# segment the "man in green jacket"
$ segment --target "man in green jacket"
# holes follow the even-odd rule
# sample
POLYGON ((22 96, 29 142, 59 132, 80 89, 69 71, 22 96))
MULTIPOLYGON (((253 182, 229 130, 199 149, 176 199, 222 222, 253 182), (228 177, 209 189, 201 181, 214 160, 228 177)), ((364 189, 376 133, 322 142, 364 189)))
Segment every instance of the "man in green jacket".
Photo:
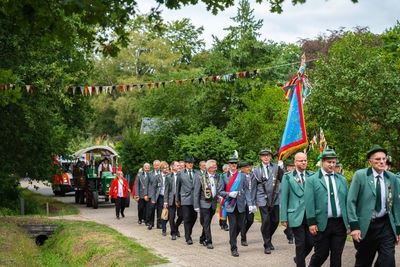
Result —
POLYGON ((307 154, 300 152, 295 155, 294 160, 295 170, 285 174, 282 180, 281 187, 281 224, 285 227, 291 227, 295 236, 296 253, 295 262, 298 267, 305 267, 305 259, 312 249, 313 245, 313 238, 309 230, 306 222, 304 198, 304 187, 307 180, 313 173, 306 170, 307 166, 307 154))
POLYGON ((351 232, 355 247, 357 249, 355 266, 371 266, 373 262, 376 252, 378 251, 378 257, 374 266, 384 266, 386 267, 395 266, 395 244, 399 241, 400 225, 399 223, 400 215, 398 180, 394 174, 385 170, 386 166, 386 159, 387 151, 378 145, 374 145, 367 155, 368 161, 371 167, 359 170, 355 173, 350 187, 347 204, 348 214, 351 232))
POLYGON ((333 172, 336 165, 337 156, 333 149, 327 149, 323 151, 321 158, 321 164, 322 168, 316 173, 308 178, 306 183, 304 196, 306 209, 306 214, 307 220, 311 234, 314 235, 314 253, 311 258, 310 265, 308 265, 313 267, 322 265, 330 254, 330 267, 341 266, 341 258, 346 239, 346 234, 348 223, 346 205, 348 190, 347 182, 344 176, 333 172))

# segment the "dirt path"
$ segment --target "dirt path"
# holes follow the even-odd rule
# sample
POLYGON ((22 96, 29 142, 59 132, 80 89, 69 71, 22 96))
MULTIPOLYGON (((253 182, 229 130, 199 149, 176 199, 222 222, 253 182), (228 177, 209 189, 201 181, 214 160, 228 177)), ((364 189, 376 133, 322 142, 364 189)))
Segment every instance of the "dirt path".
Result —
MULTIPOLYGON (((92 221, 110 226, 128 237, 134 238, 139 244, 150 249, 154 253, 169 259, 171 263, 163 266, 274 266, 295 266, 293 259, 295 253, 293 245, 288 244, 287 240, 283 232, 284 228, 279 227, 273 237, 272 242, 276 249, 269 255, 263 254, 263 245, 259 222, 254 222, 248 233, 248 247, 242 247, 240 244, 240 235, 238 239, 238 250, 241 255, 237 258, 231 256, 229 246, 229 232, 223 231, 219 228, 217 215, 214 216, 211 228, 212 230, 214 249, 211 250, 199 244, 199 237, 201 233, 201 226, 198 218, 194 227, 192 237, 195 244, 188 246, 182 236, 175 241, 172 241, 169 232, 169 224, 167 227, 168 236, 162 236, 160 229, 147 230, 144 224, 139 225, 137 222, 137 203, 131 199, 131 206, 125 210, 126 217, 120 220, 115 220, 115 209, 113 204, 107 204, 101 203, 98 209, 88 208, 84 205, 78 205, 74 203, 74 197, 71 195, 63 197, 55 197, 59 200, 77 207, 80 211, 80 215, 71 215, 61 217, 64 219, 92 221)), ((342 263, 343 267, 354 266, 354 259, 355 251, 352 242, 346 242, 345 248, 343 252, 342 263)), ((47 195, 53 196, 51 189, 42 184, 36 184, 39 188, 39 193, 47 195)), ((400 267, 400 254, 399 249, 396 249, 396 262, 400 267)), ((28 187, 32 189, 34 187, 25 182, 21 182, 24 187, 28 187)), ((184 231, 182 223, 179 230, 183 236, 184 231)), ((323 266, 329 266, 329 257, 328 259, 323 266)), ((306 261, 309 262, 310 254, 306 261)))

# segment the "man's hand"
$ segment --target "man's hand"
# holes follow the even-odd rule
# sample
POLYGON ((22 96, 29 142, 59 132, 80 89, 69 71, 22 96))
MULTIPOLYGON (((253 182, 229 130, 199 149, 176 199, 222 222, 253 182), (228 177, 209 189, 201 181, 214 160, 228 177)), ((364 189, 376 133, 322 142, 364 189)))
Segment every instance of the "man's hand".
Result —
POLYGON ((254 213, 257 211, 257 210, 256 206, 249 206, 249 214, 254 213))
POLYGON ((234 198, 236 198, 238 193, 238 191, 234 191, 229 193, 229 197, 234 198))
POLYGON ((139 200, 139 196, 134 196, 134 198, 137 202, 139 200))
POLYGON ((400 235, 397 235, 397 240, 396 244, 399 244, 400 240, 400 235))
POLYGON ((361 231, 359 230, 354 230, 349 234, 352 236, 353 240, 359 243, 361 240, 361 231))
POLYGON ((149 201, 149 197, 146 195, 145 194, 144 199, 147 203, 149 201))
POLYGON ((175 203, 177 207, 180 207, 180 202, 179 201, 175 201, 177 202, 175 203))
POLYGON ((193 209, 195 210, 195 212, 199 213, 200 211, 200 209, 198 208, 193 209))
POLYGON ((152 201, 152 204, 156 204, 156 202, 154 201, 152 201))
POLYGON ((309 230, 312 235, 316 236, 318 231, 318 229, 317 225, 311 225, 310 227, 309 225, 309 230))
POLYGON ((282 221, 281 224, 282 226, 287 227, 288 224, 287 221, 282 221))

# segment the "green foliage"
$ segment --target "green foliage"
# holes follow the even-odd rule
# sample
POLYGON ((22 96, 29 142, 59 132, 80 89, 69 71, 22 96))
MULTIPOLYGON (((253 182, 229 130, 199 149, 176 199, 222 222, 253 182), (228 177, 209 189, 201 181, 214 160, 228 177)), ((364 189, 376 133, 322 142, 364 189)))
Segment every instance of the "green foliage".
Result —
POLYGON ((342 40, 335 43, 329 52, 329 57, 320 59, 316 64, 312 77, 314 88, 311 98, 315 115, 319 123, 326 132, 327 139, 330 145, 336 148, 344 163, 349 163, 351 169, 361 168, 365 166, 366 159, 365 155, 371 145, 376 143, 385 146, 392 154, 394 158, 398 157, 400 134, 400 107, 399 103, 400 85, 399 71, 394 61, 387 57, 382 49, 376 46, 375 36, 369 32, 356 34, 348 32, 342 40))

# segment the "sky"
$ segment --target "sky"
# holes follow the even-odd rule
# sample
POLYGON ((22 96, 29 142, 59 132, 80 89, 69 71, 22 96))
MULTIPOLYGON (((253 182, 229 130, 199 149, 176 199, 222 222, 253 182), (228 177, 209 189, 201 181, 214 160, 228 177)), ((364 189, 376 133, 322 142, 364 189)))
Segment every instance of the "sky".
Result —
MULTIPOLYGON (((400 19, 400 4, 398 0, 359 0, 359 3, 354 4, 349 0, 307 0, 305 4, 299 4, 293 6, 291 0, 285 0, 283 6, 283 12, 279 14, 269 12, 270 7, 266 0, 261 4, 257 4, 254 0, 250 0, 251 6, 254 11, 255 19, 263 19, 263 28, 260 30, 262 39, 272 40, 276 42, 295 43, 301 39, 312 39, 322 34, 329 34, 328 30, 338 30, 341 26, 348 30, 352 30, 355 26, 369 27, 370 31, 377 34, 382 33, 387 29, 396 25, 396 21, 400 19)), ((236 16, 239 0, 235 0, 235 6, 229 8, 215 15, 206 10, 206 6, 201 3, 194 6, 187 6, 177 10, 169 10, 165 6, 161 6, 162 13, 161 15, 166 21, 170 21, 185 18, 190 18, 193 24, 197 27, 204 26, 204 31, 201 37, 206 42, 206 49, 212 46, 212 35, 216 36, 221 39, 228 33, 222 29, 230 26, 233 22, 230 18, 236 16)), ((138 0, 138 7, 141 13, 145 13, 149 12, 150 8, 157 6, 154 0, 138 0)))

